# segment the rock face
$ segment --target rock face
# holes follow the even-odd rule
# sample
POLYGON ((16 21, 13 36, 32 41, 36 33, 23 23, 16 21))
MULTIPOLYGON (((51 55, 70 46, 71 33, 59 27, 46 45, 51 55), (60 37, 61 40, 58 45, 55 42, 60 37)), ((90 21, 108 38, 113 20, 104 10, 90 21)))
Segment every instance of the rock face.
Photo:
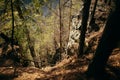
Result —
POLYGON ((81 24, 81 20, 78 19, 78 14, 77 16, 73 16, 72 21, 72 25, 70 29, 70 33, 69 38, 68 47, 70 47, 75 43, 79 41, 80 32, 79 28, 81 24))
POLYGON ((77 53, 79 45, 80 29, 81 23, 80 15, 76 15, 72 16, 72 24, 70 28, 70 32, 69 39, 67 47, 68 53, 68 55, 74 55, 72 54, 77 53))
POLYGON ((77 48, 78 49, 79 44, 80 30, 81 23, 82 17, 83 1, 82 3, 82 0, 80 4, 81 6, 79 12, 78 12, 71 16, 71 24, 72 22, 70 29, 69 40, 67 45, 67 49, 77 48), (75 46, 76 45, 78 46, 75 46), (73 46, 74 46, 74 47, 73 48, 73 46))

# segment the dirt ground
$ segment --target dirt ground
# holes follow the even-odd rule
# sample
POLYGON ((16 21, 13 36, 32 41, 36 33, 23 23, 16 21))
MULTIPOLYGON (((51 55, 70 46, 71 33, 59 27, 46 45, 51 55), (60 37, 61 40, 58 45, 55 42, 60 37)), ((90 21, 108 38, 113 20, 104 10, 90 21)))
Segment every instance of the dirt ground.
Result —
MULTIPOLYGON (((77 59, 76 56, 73 56, 67 59, 65 59, 60 62, 59 62, 54 66, 53 67, 49 66, 45 67, 41 69, 40 69, 33 67, 17 67, 16 70, 16 77, 14 74, 14 68, 12 67, 0 67, 0 80, 90 80, 88 79, 87 79, 85 73, 86 71, 91 58, 92 58, 92 54, 87 54, 86 57, 80 58, 82 59, 77 59)), ((108 64, 106 67, 106 70, 109 75, 110 79, 111 78, 110 80, 120 80, 120 56, 119 58, 120 54, 120 48, 116 48, 113 52, 109 59, 108 64)))

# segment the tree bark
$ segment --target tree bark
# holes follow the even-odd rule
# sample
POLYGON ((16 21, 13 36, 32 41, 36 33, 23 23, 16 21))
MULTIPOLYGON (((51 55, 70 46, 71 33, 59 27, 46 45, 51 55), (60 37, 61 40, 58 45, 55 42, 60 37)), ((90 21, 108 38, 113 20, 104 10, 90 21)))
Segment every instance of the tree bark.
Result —
POLYGON ((13 48, 14 40, 13 42, 14 38, 14 15, 13 4, 12 0, 11 1, 11 6, 12 18, 12 29, 11 40, 12 38, 11 42, 12 50, 13 48))
MULTIPOLYGON (((28 45, 31 55, 32 56, 35 67, 41 68, 39 67, 41 67, 39 57, 36 55, 33 44, 32 43, 30 36, 30 33, 28 29, 26 27, 28 26, 25 26, 26 34, 27 39, 28 43, 28 45)), ((17 0, 15 6, 16 10, 17 8, 18 14, 21 20, 22 18, 23 22, 25 19, 23 15, 22 11, 20 7, 20 2, 21 4, 20 0, 17 0)), ((29 56, 29 55, 28 54, 28 56, 29 56)), ((29 62, 29 64, 30 64, 30 63, 29 62)))
POLYGON ((13 55, 16 55, 16 52, 14 50, 14 14, 13 1, 12 0, 10 1, 11 3, 11 8, 12 20, 12 29, 11 38, 12 40, 11 41, 12 53, 11 54, 14 59, 13 58, 14 62, 14 67, 15 65, 14 72, 14 76, 18 76, 16 74, 16 57, 13 55))
POLYGON ((105 67, 107 63, 109 57, 112 52, 112 51, 117 45, 120 40, 119 34, 120 36, 120 28, 119 30, 120 23, 119 25, 120 17, 120 7, 119 9, 120 4, 120 0, 116 0, 115 3, 116 7, 114 8, 113 6, 113 10, 115 11, 111 11, 110 16, 109 14, 108 20, 105 27, 102 37, 100 40, 100 42, 95 53, 93 60, 89 65, 88 70, 87 72, 88 76, 92 76, 95 77, 96 80, 103 80, 104 77, 105 67))
POLYGON ((84 51, 83 53, 84 50, 82 49, 84 49, 85 37, 86 32, 87 28, 87 24, 89 15, 89 11, 91 2, 91 0, 84 0, 84 6, 82 15, 82 19, 81 30, 80 40, 79 45, 79 51, 78 56, 79 58, 82 54, 83 56, 84 51))
POLYGON ((40 62, 38 58, 37 60, 37 56, 35 52, 33 44, 34 42, 31 41, 30 34, 29 30, 26 28, 26 33, 28 44, 29 49, 34 62, 35 67, 40 68, 40 63, 39 65, 40 62))
POLYGON ((95 1, 92 13, 91 12, 90 24, 89 22, 90 26, 94 21, 94 17, 97 4, 98 0, 95 0, 95 1))
MULTIPOLYGON (((63 25, 62 20, 62 11, 61 0, 59 0, 59 18, 60 24, 59 22, 60 26, 60 55, 62 54, 62 46, 63 48, 62 41, 62 29, 63 25)), ((61 57, 59 55, 59 59, 61 59, 61 57)))

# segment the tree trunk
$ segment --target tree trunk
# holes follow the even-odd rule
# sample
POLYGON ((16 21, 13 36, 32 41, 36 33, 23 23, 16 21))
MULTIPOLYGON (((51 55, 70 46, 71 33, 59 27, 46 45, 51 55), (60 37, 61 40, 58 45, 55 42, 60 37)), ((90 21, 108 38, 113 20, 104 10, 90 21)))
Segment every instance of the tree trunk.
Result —
POLYGON ((97 4, 98 0, 95 0, 95 1, 92 13, 91 12, 90 24, 89 22, 90 26, 94 21, 94 17, 97 4))
POLYGON ((93 30, 98 31, 99 30, 99 26, 97 26, 97 24, 95 22, 95 18, 94 17, 97 4, 98 0, 95 0, 92 13, 91 13, 89 25, 90 27, 90 31, 88 32, 91 32, 93 30))
POLYGON ((11 41, 12 51, 13 49, 14 40, 13 42, 14 39, 14 13, 12 0, 11 1, 11 6, 12 18, 12 30, 11 39, 12 39, 11 41))
MULTIPOLYGON (((39 67, 41 67, 39 57, 38 58, 35 52, 34 47, 31 40, 30 35, 30 33, 28 29, 26 27, 28 26, 25 26, 26 33, 28 44, 28 45, 31 55, 32 56, 35 67, 41 68, 39 67)), ((15 6, 18 12, 18 14, 21 20, 22 18, 23 22, 25 20, 21 9, 20 6, 20 1, 18 0, 16 2, 17 4, 15 6)), ((27 53, 27 58, 29 56, 27 53)), ((28 64, 30 64, 29 62, 28 64)), ((31 65, 32 65, 32 64, 31 63, 31 65)))
MULTIPOLYGON (((70 0, 70 6, 69 19, 69 27, 68 32, 69 34, 68 35, 67 44, 68 46, 69 40, 70 33, 71 21, 71 17, 72 5, 72 0, 70 0)), ((68 54, 68 50, 67 52, 68 47, 69 46, 65 47, 67 48, 66 51, 67 56, 68 54)))
POLYGON ((33 43, 35 42, 31 41, 30 34, 29 30, 26 28, 26 34, 28 43, 28 47, 29 47, 31 55, 33 59, 35 67, 40 68, 40 63, 39 65, 40 61, 37 56, 35 52, 33 43))
POLYGON ((107 62, 109 57, 112 52, 112 51, 117 45, 120 40, 119 34, 120 36, 120 28, 119 30, 120 23, 119 25, 120 17, 120 7, 119 9, 120 4, 120 0, 116 0, 116 8, 113 7, 113 10, 115 11, 111 11, 110 16, 109 14, 108 20, 105 27, 102 37, 100 40, 100 42, 95 53, 95 55, 92 62, 89 64, 88 70, 87 72, 88 76, 92 76, 96 78, 98 80, 103 80, 105 68, 107 62))
POLYGON ((91 0, 84 0, 84 6, 82 15, 82 19, 81 30, 80 40, 79 45, 80 45, 79 48, 78 58, 79 57, 84 54, 83 53, 83 52, 85 40, 85 34, 87 29, 87 25, 89 14, 89 10, 91 2, 91 0))
MULTIPOLYGON (((13 42, 14 38, 14 13, 13 4, 12 0, 10 1, 11 3, 11 7, 12 19, 12 31, 11 38, 12 40, 11 41, 12 53, 11 55, 16 55, 14 51, 14 40, 13 42)), ((14 72, 14 76, 16 76, 16 62, 13 58, 14 62, 14 67, 15 65, 14 72)))
MULTIPOLYGON (((62 46, 63 48, 62 41, 62 29, 63 25, 62 20, 62 11, 61 0, 59 0, 59 18, 60 24, 59 22, 60 26, 60 55, 62 54, 62 46)), ((59 55, 59 59, 61 59, 61 57, 59 55)))

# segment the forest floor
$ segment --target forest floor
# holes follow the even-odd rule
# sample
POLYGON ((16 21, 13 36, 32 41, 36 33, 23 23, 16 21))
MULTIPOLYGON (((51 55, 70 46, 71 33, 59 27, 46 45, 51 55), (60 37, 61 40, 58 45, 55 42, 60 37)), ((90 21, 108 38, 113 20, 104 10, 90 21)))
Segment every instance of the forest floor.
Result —
MULTIPOLYGON (((0 67, 0 80, 89 80, 91 79, 87 79, 85 73, 87 69, 89 63, 92 58, 93 55, 92 54, 88 54, 83 58, 79 59, 75 56, 73 56, 67 59, 62 60, 62 61, 57 63, 56 65, 52 67, 48 66, 41 69, 40 69, 33 67, 18 67, 16 68, 16 72, 17 76, 15 78, 14 73, 14 68, 12 67, 0 67)), ((120 54, 120 48, 116 48, 113 52, 108 61, 108 65, 106 67, 106 72, 108 73, 109 77, 109 79, 107 80, 120 80, 120 56, 119 58, 120 54)))

